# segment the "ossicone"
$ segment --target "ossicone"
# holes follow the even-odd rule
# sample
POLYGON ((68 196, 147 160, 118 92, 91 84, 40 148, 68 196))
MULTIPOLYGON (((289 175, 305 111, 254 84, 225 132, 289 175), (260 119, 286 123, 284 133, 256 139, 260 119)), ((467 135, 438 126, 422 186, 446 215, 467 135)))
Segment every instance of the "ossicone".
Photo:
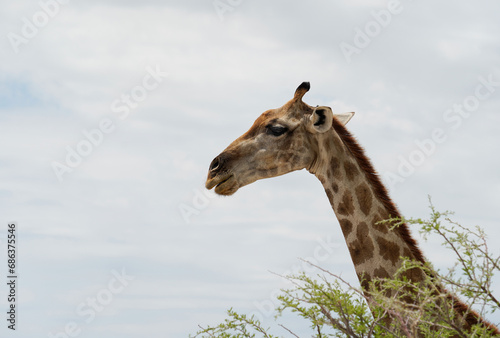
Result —
POLYGON ((302 82, 298 87, 295 92, 294 96, 294 100, 301 100, 304 95, 309 91, 310 87, 310 83, 308 82, 302 82))

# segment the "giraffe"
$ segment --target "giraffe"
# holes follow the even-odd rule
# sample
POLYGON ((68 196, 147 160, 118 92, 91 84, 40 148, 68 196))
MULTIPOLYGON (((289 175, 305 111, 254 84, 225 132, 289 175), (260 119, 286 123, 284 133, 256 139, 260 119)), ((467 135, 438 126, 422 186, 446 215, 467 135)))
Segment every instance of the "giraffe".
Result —
MULTIPOLYGON (((296 90, 293 98, 280 108, 268 110, 261 114, 247 132, 235 140, 220 154, 210 164, 206 185, 207 189, 215 188, 216 193, 222 195, 232 195, 240 188, 261 179, 274 177, 298 170, 306 169, 317 177, 323 186, 327 196, 340 225, 357 275, 363 287, 367 287, 369 281, 390 278, 395 275, 405 258, 422 263, 427 262, 406 224, 390 229, 391 224, 379 222, 391 218, 399 218, 400 214, 363 149, 345 126, 355 113, 334 113, 330 107, 322 106, 313 107, 303 102, 302 98, 310 88, 309 82, 303 82, 296 90)), ((482 323, 500 335, 496 327, 480 318, 476 313, 467 309, 466 305, 457 300, 453 305, 458 314, 466 314, 466 325, 482 323)), ((419 283, 426 277, 422 269, 412 269, 407 271, 407 276, 411 281, 419 283)))

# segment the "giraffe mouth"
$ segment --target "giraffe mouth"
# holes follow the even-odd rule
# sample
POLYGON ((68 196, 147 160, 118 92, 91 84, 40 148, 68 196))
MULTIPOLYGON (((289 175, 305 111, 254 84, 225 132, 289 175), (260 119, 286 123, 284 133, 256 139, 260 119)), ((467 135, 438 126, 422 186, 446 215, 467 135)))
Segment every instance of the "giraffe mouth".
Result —
POLYGON ((220 195, 231 195, 238 190, 237 182, 233 174, 227 174, 223 176, 217 176, 211 180, 207 181, 206 188, 210 190, 215 187, 215 192, 220 195))

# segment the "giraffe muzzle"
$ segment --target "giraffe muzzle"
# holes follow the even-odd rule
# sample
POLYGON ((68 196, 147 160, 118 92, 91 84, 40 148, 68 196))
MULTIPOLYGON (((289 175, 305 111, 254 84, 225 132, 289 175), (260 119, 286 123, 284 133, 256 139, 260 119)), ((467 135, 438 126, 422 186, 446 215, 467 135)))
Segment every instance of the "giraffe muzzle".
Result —
POLYGON ((229 173, 225 173, 227 174, 218 175, 212 178, 208 178, 206 182, 206 188, 210 190, 215 187, 215 192, 220 195, 231 195, 238 190, 238 185, 236 179, 234 175, 229 173))
POLYGON ((222 153, 214 159, 210 165, 208 175, 205 186, 209 190, 215 187, 215 193, 222 195, 230 195, 238 190, 238 186, 237 181, 233 173, 227 170, 227 154, 222 153))

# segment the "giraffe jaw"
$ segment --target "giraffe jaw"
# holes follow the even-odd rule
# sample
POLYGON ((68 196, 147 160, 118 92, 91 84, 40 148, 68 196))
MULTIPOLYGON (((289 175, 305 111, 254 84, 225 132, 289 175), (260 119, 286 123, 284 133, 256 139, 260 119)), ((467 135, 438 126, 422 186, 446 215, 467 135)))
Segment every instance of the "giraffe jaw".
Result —
POLYGON ((239 188, 237 180, 233 174, 228 174, 224 175, 219 175, 211 179, 207 180, 206 184, 206 188, 210 190, 215 187, 215 193, 228 196, 234 194, 239 188))

